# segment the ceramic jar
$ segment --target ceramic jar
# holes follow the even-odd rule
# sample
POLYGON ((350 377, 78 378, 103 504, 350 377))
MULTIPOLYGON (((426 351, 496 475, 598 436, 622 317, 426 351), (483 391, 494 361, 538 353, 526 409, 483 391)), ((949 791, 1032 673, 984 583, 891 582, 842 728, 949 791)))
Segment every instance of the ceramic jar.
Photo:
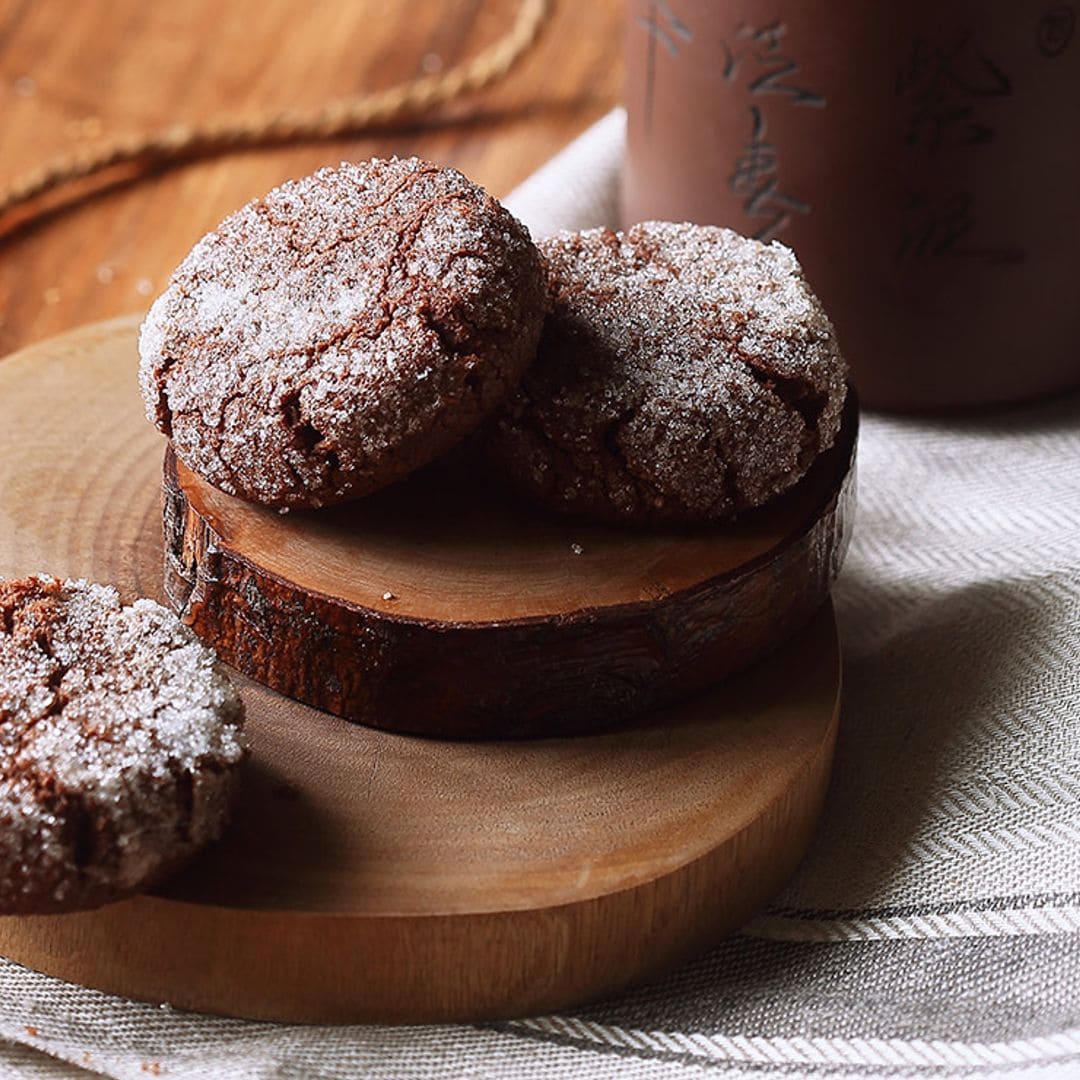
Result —
POLYGON ((1080 385, 1080 47, 1078 4, 1051 0, 628 0, 626 102, 630 121, 622 207, 625 223, 654 218, 717 223, 793 246, 834 320, 864 403, 897 410, 955 410, 1045 395, 1080 385))

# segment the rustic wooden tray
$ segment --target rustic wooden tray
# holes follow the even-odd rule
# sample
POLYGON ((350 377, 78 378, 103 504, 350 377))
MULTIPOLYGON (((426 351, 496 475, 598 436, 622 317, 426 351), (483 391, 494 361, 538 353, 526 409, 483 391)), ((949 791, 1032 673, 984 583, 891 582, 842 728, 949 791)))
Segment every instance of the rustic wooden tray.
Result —
MULTIPOLYGON (((640 719, 623 730, 573 738, 471 742, 422 739, 351 724, 237 677, 247 702, 252 749, 235 823, 221 843, 157 893, 75 916, 0 919, 0 953, 40 970, 109 991, 206 1011, 279 1020, 413 1022, 510 1016, 564 1008, 650 978, 718 941, 771 896, 795 867, 811 835, 826 784, 838 717, 839 657, 831 612, 826 604, 804 629, 759 664, 687 702, 640 719)), ((0 575, 48 572, 115 583, 126 596, 161 596, 160 440, 142 417, 135 382, 135 322, 129 319, 85 328, 0 362, 0 575)))

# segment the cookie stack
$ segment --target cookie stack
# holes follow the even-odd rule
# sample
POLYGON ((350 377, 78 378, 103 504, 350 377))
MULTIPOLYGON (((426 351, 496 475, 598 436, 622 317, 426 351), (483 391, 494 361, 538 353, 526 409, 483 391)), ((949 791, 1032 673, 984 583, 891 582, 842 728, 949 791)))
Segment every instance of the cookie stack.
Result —
POLYGON ((461 173, 416 159, 344 164, 286 184, 240 209, 196 245, 150 310, 141 332, 141 386, 148 416, 170 440, 164 477, 166 591, 180 617, 231 664, 280 693, 349 719, 393 730, 452 737, 547 735, 607 727, 696 691, 752 662, 804 625, 825 599, 846 542, 854 420, 835 332, 790 251, 715 227, 649 222, 620 233, 601 228, 532 242, 523 224, 461 173))
POLYGON ((429 463, 478 431, 489 462, 530 497, 563 514, 640 526, 726 522, 789 489, 837 436, 845 393, 845 369, 832 327, 790 251, 713 227, 647 223, 620 233, 598 229, 532 243, 525 228, 489 195, 458 172, 415 159, 346 164, 285 185, 242 208, 196 245, 148 314, 141 336, 141 385, 148 412, 183 463, 221 491, 279 510, 316 509, 369 495, 429 463))

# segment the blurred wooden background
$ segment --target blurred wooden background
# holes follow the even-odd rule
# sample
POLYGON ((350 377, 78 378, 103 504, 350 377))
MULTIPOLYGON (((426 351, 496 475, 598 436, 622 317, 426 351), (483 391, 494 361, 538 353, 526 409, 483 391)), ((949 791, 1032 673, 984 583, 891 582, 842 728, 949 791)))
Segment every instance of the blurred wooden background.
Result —
MULTIPOLYGON (((84 3, 73 0, 0 0, 0 184, 47 158, 110 135, 136 133, 181 121, 194 123, 226 113, 243 115, 280 107, 316 105, 328 99, 388 87, 417 75, 445 69, 492 43, 513 25, 517 0, 258 0, 118 0, 84 3)), ((423 125, 378 136, 246 152, 188 164, 92 195, 30 224, 0 223, 0 356, 31 342, 90 321, 144 309, 194 242, 229 212, 283 180, 347 158, 413 153, 455 166, 500 196, 618 101, 621 85, 622 0, 557 0, 554 16, 540 43, 503 84, 452 108, 460 123, 423 125)))

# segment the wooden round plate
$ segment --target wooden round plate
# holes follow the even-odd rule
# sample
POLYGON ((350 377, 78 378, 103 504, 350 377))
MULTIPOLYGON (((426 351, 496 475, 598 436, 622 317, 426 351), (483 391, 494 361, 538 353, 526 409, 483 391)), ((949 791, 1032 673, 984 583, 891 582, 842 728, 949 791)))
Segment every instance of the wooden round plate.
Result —
MULTIPOLYGON (((247 705, 251 746, 235 821, 223 841, 160 891, 79 915, 0 919, 0 953, 42 971, 104 990, 206 1011, 277 1020, 418 1022, 504 1017, 565 1008, 655 976, 719 940, 776 892, 805 849, 820 808, 836 730, 840 663, 831 613, 827 605, 795 636, 761 663, 697 698, 612 733, 528 741, 446 742, 364 728, 307 707, 238 677, 247 705)), ((0 362, 0 576, 47 572, 115 583, 125 595, 161 596, 160 440, 143 418, 135 384, 135 322, 121 320, 79 330, 0 362)))
POLYGON ((502 737, 596 730, 691 694, 752 663, 802 627, 825 600, 846 548, 852 519, 857 408, 851 394, 839 441, 789 494, 730 526, 690 530, 634 530, 569 522, 513 498, 467 459, 432 467, 406 482, 338 509, 283 515, 229 496, 207 484, 167 452, 164 477, 165 589, 175 609, 225 660, 259 682, 312 706, 376 727, 446 737, 502 737))

